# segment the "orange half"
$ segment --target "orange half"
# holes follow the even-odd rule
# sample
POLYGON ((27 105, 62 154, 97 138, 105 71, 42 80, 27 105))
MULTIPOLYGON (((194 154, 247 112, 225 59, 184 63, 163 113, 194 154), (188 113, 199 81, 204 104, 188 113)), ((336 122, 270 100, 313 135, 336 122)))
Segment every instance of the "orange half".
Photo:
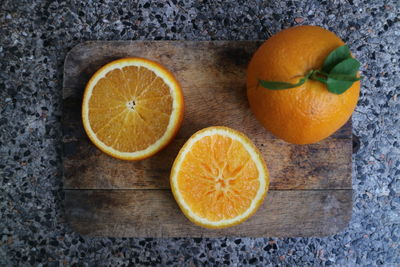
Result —
POLYGON ((182 121, 184 104, 182 91, 180 85, 171 73, 163 66, 150 60, 139 58, 124 58, 112 62, 104 66, 94 74, 86 86, 82 106, 82 119, 84 128, 90 139, 100 150, 113 157, 126 160, 139 160, 152 156, 168 144, 177 132, 182 121))
POLYGON ((170 178, 172 192, 180 208, 187 218, 196 224, 208 228, 222 228, 236 225, 246 220, 258 209, 267 193, 269 182, 269 176, 267 168, 262 156, 250 139, 238 131, 225 127, 208 127, 194 134, 185 144, 180 151, 173 165, 170 178))

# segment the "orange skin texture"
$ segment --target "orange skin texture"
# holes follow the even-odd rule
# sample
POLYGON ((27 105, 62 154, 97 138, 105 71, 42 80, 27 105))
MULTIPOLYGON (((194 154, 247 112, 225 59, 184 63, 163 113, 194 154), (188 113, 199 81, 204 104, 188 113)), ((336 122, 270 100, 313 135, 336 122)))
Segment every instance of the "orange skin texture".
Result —
POLYGON ((356 106, 360 92, 360 81, 355 82, 347 91, 340 95, 334 94, 328 91, 325 84, 309 79, 302 85, 295 88, 280 90, 272 90, 262 87, 259 83, 259 79, 267 81, 277 81, 295 83, 311 70, 321 69, 323 62, 330 52, 340 46, 344 45, 343 41, 333 33, 320 27, 314 26, 296 26, 282 31, 265 41, 253 56, 247 70, 247 94, 251 110, 265 128, 277 137, 294 144, 307 144, 319 142, 331 135, 345 124, 350 117, 356 106))

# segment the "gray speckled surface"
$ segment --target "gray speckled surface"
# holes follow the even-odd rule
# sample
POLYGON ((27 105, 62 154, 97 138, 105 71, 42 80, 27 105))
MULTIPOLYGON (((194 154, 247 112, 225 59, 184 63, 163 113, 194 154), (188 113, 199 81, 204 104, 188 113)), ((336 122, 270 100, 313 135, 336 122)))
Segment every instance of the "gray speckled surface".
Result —
POLYGON ((42 1, 2 0, 0 6, 0 245, 0 266, 27 265, 127 265, 132 262, 141 265, 165 264, 186 265, 219 265, 223 264, 246 265, 373 265, 400 266, 400 260, 400 85, 399 81, 400 5, 398 1, 347 0, 317 1, 157 1, 42 1), (65 222, 62 203, 63 198, 61 168, 60 131, 62 68, 65 55, 75 45, 85 40, 176 39, 188 40, 266 39, 268 35, 298 23, 320 25, 335 32, 348 43, 356 57, 362 62, 363 77, 361 98, 353 117, 354 133, 360 137, 361 149, 354 155, 353 174, 354 202, 353 217, 347 230, 325 238, 193 239, 138 239, 88 238, 72 232, 65 222))

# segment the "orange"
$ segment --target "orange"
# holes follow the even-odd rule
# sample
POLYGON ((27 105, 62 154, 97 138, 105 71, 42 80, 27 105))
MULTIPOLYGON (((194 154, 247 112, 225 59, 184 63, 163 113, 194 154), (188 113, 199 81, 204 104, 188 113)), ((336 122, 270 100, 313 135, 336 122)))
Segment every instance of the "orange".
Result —
POLYGON ((112 62, 104 66, 95 73, 86 86, 83 98, 82 111, 83 126, 90 139, 100 150, 113 157, 126 160, 139 160, 152 156, 168 144, 177 132, 182 121, 184 104, 182 91, 180 85, 171 73, 163 66, 150 60, 139 58, 124 58, 112 62))
POLYGON ((320 69, 325 59, 331 51, 345 43, 333 33, 317 26, 298 26, 281 31, 263 43, 253 56, 247 70, 247 94, 251 110, 264 127, 274 135, 288 142, 296 144, 307 144, 317 142, 329 136, 343 126, 350 117, 356 106, 360 90, 360 81, 356 82, 346 91, 342 94, 338 95, 329 92, 323 83, 309 79, 302 85, 295 88, 280 90, 272 90, 264 88, 259 84, 259 80, 288 82, 294 84, 311 70, 320 69))
POLYGON ((242 133, 226 127, 209 127, 195 133, 185 144, 180 151, 174 162, 171 173, 170 180, 172 192, 184 215, 195 224, 208 228, 222 228, 239 224, 251 216, 258 208, 262 202, 267 192, 269 183, 269 174, 265 163, 260 153, 251 140, 242 133))

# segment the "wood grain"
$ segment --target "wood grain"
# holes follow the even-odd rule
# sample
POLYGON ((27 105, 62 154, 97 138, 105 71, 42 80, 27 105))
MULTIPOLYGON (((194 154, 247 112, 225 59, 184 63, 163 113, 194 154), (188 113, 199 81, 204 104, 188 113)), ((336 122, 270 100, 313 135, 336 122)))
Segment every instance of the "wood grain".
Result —
POLYGON ((248 61, 259 45, 259 41, 116 41, 109 42, 98 41, 83 43, 72 49, 65 59, 63 91, 63 150, 65 205, 66 216, 73 229, 81 233, 96 236, 162 237, 285 236, 320 236, 333 234, 346 226, 351 216, 352 197, 351 182, 352 128, 350 121, 328 139, 316 144, 302 146, 289 144, 274 137, 261 126, 250 111, 245 94, 245 72, 248 61), (112 60, 130 56, 140 56, 160 62, 173 72, 182 85, 185 99, 185 115, 183 124, 177 136, 171 144, 154 157, 138 162, 128 162, 114 159, 100 152, 87 138, 81 123, 81 106, 83 90, 88 80, 97 69, 112 60), (208 230, 195 226, 185 218, 172 198, 168 181, 170 167, 180 148, 189 137, 198 130, 213 125, 223 125, 242 131, 252 139, 263 155, 268 165, 271 177, 270 190, 265 202, 255 216, 239 226, 222 230, 208 230))
POLYGON ((271 174, 271 189, 351 189, 351 160, 352 150, 350 121, 331 137, 316 144, 300 146, 289 144, 274 137, 261 126, 250 111, 245 92, 245 71, 248 60, 260 43, 255 41, 181 42, 90 42, 77 46, 66 57, 64 79, 64 114, 63 118, 64 146, 64 188, 72 189, 168 189, 168 179, 171 165, 181 146, 196 131, 212 125, 224 125, 242 131, 253 140, 265 158, 271 174), (105 63, 114 59, 128 56, 140 56, 159 61, 173 71, 182 85, 185 98, 185 115, 183 124, 176 138, 164 151, 152 158, 141 162, 125 162, 111 158, 102 153, 91 144, 83 130, 80 109, 84 86, 92 74, 105 63))
POLYGON ((128 236, 143 237, 215 237, 236 236, 251 237, 274 236, 322 236, 334 234, 346 227, 351 215, 351 201, 352 195, 351 190, 325 190, 317 191, 309 190, 271 191, 263 204, 253 217, 241 224, 230 228, 218 230, 209 230, 195 225, 188 221, 180 211, 169 190, 65 190, 66 200, 65 204, 68 218, 73 229, 83 234, 93 236, 106 236, 124 237, 128 236))

